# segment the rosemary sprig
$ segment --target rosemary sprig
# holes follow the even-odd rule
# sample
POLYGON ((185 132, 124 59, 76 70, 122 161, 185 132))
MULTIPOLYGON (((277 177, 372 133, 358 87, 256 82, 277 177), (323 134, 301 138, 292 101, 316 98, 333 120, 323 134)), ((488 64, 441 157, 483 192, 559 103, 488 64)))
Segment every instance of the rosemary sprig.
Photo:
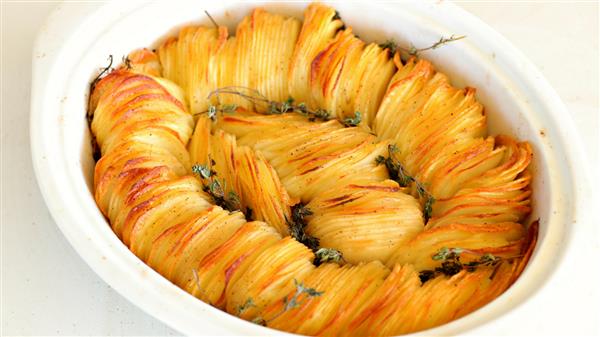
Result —
POLYGON ((393 55, 398 51, 404 52, 410 56, 416 56, 420 53, 426 51, 436 49, 446 44, 463 39, 467 36, 463 36, 465 35, 455 36, 453 33, 449 38, 441 37, 438 41, 427 47, 423 48, 417 48, 411 43, 409 47, 405 48, 400 46, 392 39, 388 40, 383 43, 379 45, 382 49, 388 49, 391 55, 393 55))
MULTIPOLYGON (((288 296, 283 297, 283 307, 281 311, 275 315, 270 319, 271 321, 275 319, 283 314, 288 311, 300 307, 308 299, 321 296, 325 292, 321 291, 318 291, 314 288, 306 287, 302 282, 298 282, 297 279, 294 279, 294 285, 296 289, 293 295, 288 300, 288 296)), ((268 322, 262 317, 258 316, 251 320, 251 322, 257 324, 262 325, 266 327, 268 322)))
POLYGON ((319 240, 316 238, 309 235, 305 232, 305 228, 307 224, 305 217, 313 214, 311 210, 304 205, 300 203, 299 204, 292 206, 292 219, 286 219, 289 227, 290 235, 294 238, 299 242, 305 245, 315 253, 319 248, 319 240))
POLYGON ((396 154, 400 151, 395 144, 390 144, 388 147, 388 157, 381 156, 377 156, 375 160, 377 165, 384 164, 386 167, 391 179, 396 181, 402 187, 406 187, 413 183, 420 198, 424 200, 423 212, 425 221, 426 222, 431 218, 433 205, 436 200, 431 193, 427 191, 424 184, 408 173, 408 172, 397 158, 396 154))
POLYGON ((211 160, 211 163, 203 165, 199 164, 192 165, 192 172, 199 176, 203 184, 203 190, 211 195, 215 204, 224 208, 230 211, 236 211, 241 210, 241 203, 238 195, 234 191, 230 191, 226 196, 225 192, 226 188, 225 182, 218 179, 216 173, 212 168, 215 162, 211 160))
MULTIPOLYGON (((235 109, 229 109, 221 104, 221 95, 234 95, 242 98, 261 108, 267 114, 297 113, 302 115, 308 117, 309 121, 321 120, 325 121, 330 120, 331 113, 323 109, 310 110, 303 102, 296 104, 294 99, 290 96, 285 102, 279 102, 270 100, 256 89, 240 86, 226 86, 214 90, 206 97, 209 100, 214 97, 217 99, 218 104, 212 112, 212 115, 221 110, 225 112, 235 112, 235 109)), ((208 111, 209 117, 212 111, 208 111)))
MULTIPOLYGON (((432 270, 424 270, 419 273, 419 277, 422 283, 424 283, 440 275, 452 276, 458 273, 464 269, 469 272, 473 272, 479 267, 483 266, 490 267, 498 267, 500 263, 520 257, 521 256, 516 256, 508 258, 501 258, 489 253, 481 255, 478 260, 474 260, 466 263, 460 262, 460 255, 464 252, 468 252, 472 254, 477 254, 476 252, 460 248, 451 248, 443 247, 431 256, 432 260, 441 261, 441 265, 432 270)), ((490 277, 491 278, 495 274, 495 270, 490 277)))
POLYGON ((315 264, 318 265, 329 262, 337 263, 339 264, 344 262, 343 255, 340 251, 332 248, 319 248, 315 253, 315 264))

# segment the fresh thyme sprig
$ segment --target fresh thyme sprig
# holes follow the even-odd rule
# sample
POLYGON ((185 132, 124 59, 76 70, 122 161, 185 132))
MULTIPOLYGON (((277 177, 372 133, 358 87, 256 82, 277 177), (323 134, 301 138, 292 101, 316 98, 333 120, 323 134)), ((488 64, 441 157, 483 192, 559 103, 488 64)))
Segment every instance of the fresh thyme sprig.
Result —
POLYGON ((332 16, 332 20, 341 20, 341 17, 339 11, 335 10, 335 13, 333 17, 332 16))
POLYGON ((213 24, 218 30, 219 26, 212 16, 211 16, 207 10, 204 10, 204 11, 206 15, 213 24))
POLYGON ((304 205, 300 203, 292 206, 292 219, 286 219, 289 227, 290 235, 294 238, 299 242, 305 245, 315 253, 319 248, 319 240, 316 238, 309 235, 305 232, 305 228, 307 224, 305 217, 313 214, 311 210, 304 205))
POLYGON ((214 161, 212 161, 208 164, 203 165, 199 164, 192 165, 192 172, 198 175, 203 183, 203 190, 211 195, 216 205, 220 206, 230 211, 234 211, 241 210, 241 203, 238 195, 234 191, 230 191, 226 196, 226 182, 218 179, 214 170, 212 170, 212 165, 214 165, 214 161))
POLYGON ((214 90, 206 97, 209 100, 214 97, 217 99, 218 104, 213 111, 213 115, 220 109, 225 111, 223 112, 235 112, 233 111, 226 111, 228 109, 220 103, 222 95, 234 95, 242 98, 260 107, 268 114, 298 113, 302 115, 308 117, 309 121, 321 120, 326 121, 330 119, 331 113, 323 109, 310 110, 303 102, 296 104, 294 99, 290 96, 285 102, 279 102, 270 100, 256 89, 240 86, 226 86, 214 90))
POLYGON ((379 45, 382 49, 388 49, 391 55, 394 55, 397 51, 401 51, 405 53, 410 56, 416 56, 420 53, 426 51, 435 49, 449 43, 463 39, 467 36, 464 35, 456 36, 453 33, 449 38, 441 37, 438 41, 427 47, 423 48, 417 48, 411 43, 409 47, 405 48, 400 46, 392 39, 388 40, 385 42, 379 45))
POLYGON ((131 61, 128 56, 123 56, 122 58, 122 62, 126 69, 128 70, 132 69, 132 66, 131 61))
POLYGON ((342 123, 347 127, 353 127, 357 126, 361 123, 362 119, 361 113, 359 111, 355 111, 354 117, 350 117, 343 119, 342 123))
POLYGON ((292 213, 292 219, 286 219, 289 227, 290 235, 298 241, 312 250, 315 255, 313 263, 317 266, 323 263, 331 262, 340 264, 345 262, 341 252, 333 248, 327 248, 319 247, 319 239, 308 234, 305 230, 307 223, 306 217, 311 215, 314 213, 303 204, 299 203, 291 207, 292 213))
POLYGON ((91 138, 92 156, 95 161, 98 161, 101 157, 101 151, 96 138, 93 132, 91 132, 91 126, 93 119, 94 113, 91 109, 91 101, 92 95, 97 84, 103 77, 110 73, 113 69, 113 56, 109 54, 108 60, 109 64, 105 67, 101 69, 100 73, 94 78, 90 84, 88 96, 88 103, 87 108, 86 119, 88 123, 88 127, 90 131, 91 138))
POLYGON ((303 299, 314 297, 320 297, 324 292, 315 290, 317 289, 304 286, 303 282, 299 282, 294 278, 294 284, 296 288, 294 295, 288 300, 287 296, 283 298, 284 307, 284 311, 286 311, 297 308, 305 302, 301 298, 302 294, 307 294, 303 299))
MULTIPOLYGON (((283 307, 281 311, 275 315, 270 319, 272 321, 286 312, 293 309, 299 308, 308 299, 321 296, 325 292, 321 291, 318 291, 314 288, 307 287, 301 282, 296 279, 294 279, 295 292, 288 300, 288 296, 283 297, 283 307)), ((251 322, 261 325, 266 326, 268 322, 260 316, 255 318, 251 322)))
POLYGON ((390 178, 398 183, 402 187, 406 187, 413 183, 420 198, 424 199, 423 214, 426 223, 431 218, 433 205, 436 200, 431 193, 427 191, 424 184, 408 173, 408 172, 396 157, 399 150, 395 144, 390 144, 388 147, 388 157, 380 156, 382 155, 376 157, 376 164, 384 164, 388 171, 390 178))
MULTIPOLYGON (((441 261, 441 265, 432 270, 424 270, 419 273, 419 277, 422 283, 424 283, 440 275, 452 276, 458 273, 464 269, 470 272, 474 271, 479 267, 483 266, 490 267, 498 267, 500 263, 520 257, 521 256, 516 256, 508 258, 502 258, 489 253, 484 254, 480 256, 478 260, 474 260, 466 263, 460 262, 460 255, 465 252, 472 254, 481 255, 471 250, 459 248, 451 248, 443 247, 431 256, 432 260, 441 261)), ((491 279, 495 274, 495 269, 490 277, 491 279)))
POLYGON ((266 320, 259 316, 254 318, 251 321, 252 323, 263 326, 267 326, 267 324, 266 320))
POLYGON ((337 263, 339 264, 344 262, 343 255, 340 251, 332 248, 319 248, 315 253, 315 264, 318 265, 329 262, 337 263))
POLYGON ((232 113, 236 112, 238 108, 236 104, 222 104, 218 106, 218 107, 214 105, 209 105, 207 112, 206 112, 208 116, 211 120, 216 121, 217 115, 218 112, 225 113, 232 113))
POLYGON ((247 310, 253 307, 256 307, 256 305, 251 297, 249 297, 246 301, 246 302, 238 306, 237 311, 238 315, 240 315, 247 310))
POLYGON ((113 70, 113 55, 109 55, 108 59, 109 63, 106 67, 102 68, 100 72, 94 79, 90 84, 90 96, 91 98, 91 94, 94 90, 97 83, 105 76, 113 70))

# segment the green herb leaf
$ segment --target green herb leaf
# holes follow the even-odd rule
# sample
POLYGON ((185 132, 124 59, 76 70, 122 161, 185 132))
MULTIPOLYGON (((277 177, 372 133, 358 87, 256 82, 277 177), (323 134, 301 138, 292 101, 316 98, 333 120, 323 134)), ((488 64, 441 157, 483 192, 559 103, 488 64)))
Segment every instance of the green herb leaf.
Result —
POLYGON ((383 49, 388 49, 393 56, 397 51, 401 51, 410 56, 418 56, 419 53, 430 50, 436 49, 446 44, 456 41, 461 40, 467 36, 459 36, 451 35, 448 39, 442 36, 439 40, 427 47, 422 48, 418 48, 411 43, 410 43, 408 48, 399 46, 394 40, 390 40, 378 45, 383 49))
MULTIPOLYGON (((471 261, 467 263, 462 263, 460 260, 460 255, 467 250, 460 248, 452 248, 442 247, 432 256, 432 260, 438 261, 442 261, 441 265, 432 270, 424 270, 419 273, 420 281, 424 283, 431 279, 440 275, 451 276, 456 274, 463 270, 463 269, 469 272, 474 272, 479 266, 496 267, 505 260, 492 254, 488 253, 483 255, 477 260, 471 261)), ((490 277, 491 279, 496 272, 496 268, 490 277)), ((513 259, 521 256, 516 256, 507 259, 513 259)), ((469 251, 470 253, 474 253, 473 251, 469 251)))
POLYGON ((238 106, 235 104, 225 104, 221 106, 220 111, 224 113, 233 113, 237 111, 238 106))
POLYGON ((416 56, 418 54, 419 50, 420 49, 418 49, 411 43, 409 48, 408 50, 408 54, 412 56, 416 56))
POLYGON ((241 209, 241 202, 238 194, 234 191, 230 191, 225 195, 226 188, 225 181, 220 181, 216 176, 216 172, 212 170, 212 165, 215 165, 215 161, 211 159, 210 164, 203 165, 201 164, 196 164, 192 166, 192 172, 201 178, 203 185, 203 190, 211 195, 215 204, 224 208, 230 211, 237 211, 241 209))
POLYGON ((263 326, 267 327, 267 323, 266 320, 259 316, 251 320, 252 323, 263 326))
POLYGON ((432 257, 432 259, 437 261, 442 260, 446 260, 454 257, 455 256, 459 256, 463 251, 463 249, 459 248, 451 248, 443 247, 437 252, 432 257))
POLYGON ((419 196, 423 201, 424 198, 423 213, 425 222, 427 222, 431 217, 433 210, 433 205, 436 200, 431 193, 427 191, 423 183, 420 182, 408 173, 404 167, 397 158, 396 154, 400 152, 398 148, 395 144, 390 144, 388 147, 388 157, 378 156, 375 158, 376 165, 385 164, 391 179, 397 182, 402 187, 407 187, 413 183, 419 196))
POLYGON ((216 106, 212 105, 209 105, 207 114, 210 119, 214 121, 216 120, 217 114, 217 110, 216 106))
POLYGON ((326 121, 330 119, 330 112, 324 109, 317 109, 314 113, 314 117, 313 121, 316 119, 320 119, 326 121))
MULTIPOLYGON (((294 100, 291 96, 285 102, 278 102, 267 99, 265 96, 255 89, 239 86, 227 86, 225 87, 218 88, 211 92, 206 98, 210 100, 214 95, 220 102, 219 95, 236 95, 258 106, 266 108, 266 114, 280 114, 294 112, 301 114, 308 117, 310 121, 314 121, 318 119, 325 120, 329 120, 329 114, 327 111, 320 109, 315 111, 309 110, 305 103, 300 103, 294 106, 294 100)), ((226 112, 233 112, 237 111, 237 106, 233 105, 223 105, 215 110, 217 111, 226 112)))
POLYGON ((316 238, 309 235, 305 232, 305 228, 307 224, 305 217, 309 216, 313 214, 311 210, 301 203, 296 205, 292 206, 292 219, 288 219, 286 218, 291 236, 299 242, 304 244, 314 252, 316 252, 319 247, 319 240, 316 238))
POLYGON ((282 109, 281 111, 280 107, 282 104, 276 102, 272 102, 269 104, 268 113, 269 114, 282 114, 282 109))
POLYGON ((285 113, 293 110, 293 106, 294 100, 292 97, 289 97, 286 101, 281 104, 281 109, 280 107, 281 113, 285 113))
POLYGON ((241 208, 241 203, 238 194, 233 191, 229 191, 228 196, 225 200, 226 208, 230 210, 240 210, 241 208))
POLYGON ((306 104, 303 102, 301 103, 299 103, 296 107, 296 112, 300 113, 301 114, 305 115, 309 112, 308 111, 306 104))
POLYGON ((301 295, 305 294, 307 299, 308 298, 321 296, 324 292, 320 292, 313 288, 305 287, 303 283, 298 281, 294 278, 294 283, 296 290, 292 297, 288 300, 287 296, 283 298, 284 306, 284 311, 287 311, 291 309, 297 308, 305 302, 300 299, 301 295))
POLYGON ((343 120, 343 124, 347 127, 353 127, 358 126, 361 122, 362 119, 361 114, 359 111, 355 111, 354 116, 353 118, 346 118, 343 120))
POLYGON ((384 49, 388 49, 390 55, 394 55, 396 52, 398 48, 398 46, 396 42, 392 39, 389 39, 384 42, 385 43, 379 44, 380 48, 384 49))
POLYGON ((204 179, 209 179, 211 176, 212 171, 208 165, 204 165, 196 164, 192 166, 192 172, 198 175, 204 179))
POLYGON ((211 194, 216 197, 219 198, 223 198, 224 196, 224 192, 223 187, 221 183, 218 179, 215 178, 209 183, 208 188, 211 194))
POLYGON ((240 315, 247 310, 253 307, 257 307, 256 306, 252 298, 251 297, 247 299, 246 302, 241 305, 238 306, 237 310, 237 314, 240 315))
POLYGON ((344 261, 343 256, 341 252, 335 249, 331 248, 320 248, 316 251, 315 256, 315 262, 319 264, 330 262, 338 263, 338 264, 343 262, 344 261))
POLYGON ((424 206, 423 212, 424 214, 424 220, 426 224, 430 218, 431 218, 433 209, 432 210, 433 204, 436 200, 434 197, 429 194, 427 194, 426 199, 424 206))

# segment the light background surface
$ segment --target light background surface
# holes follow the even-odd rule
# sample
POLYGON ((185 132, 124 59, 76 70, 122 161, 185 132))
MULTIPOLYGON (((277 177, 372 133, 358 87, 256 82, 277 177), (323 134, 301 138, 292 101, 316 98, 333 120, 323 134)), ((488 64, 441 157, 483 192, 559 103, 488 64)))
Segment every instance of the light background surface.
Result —
MULTIPOLYGON (((69 245, 50 216, 39 191, 32 168, 29 139, 29 110, 31 75, 32 46, 37 30, 57 3, 49 1, 23 2, 2 1, 1 26, 2 67, 1 130, 1 191, 1 331, 3 335, 176 335, 176 332, 142 311, 119 295, 95 274, 69 245)), ((464 8, 480 18, 507 38, 534 62, 554 87, 567 106, 581 134, 591 166, 597 171, 599 133, 598 2, 523 2, 457 2, 464 8)), ((573 242, 563 266, 529 302, 494 323, 515 328, 493 330, 492 325, 470 332, 474 335, 511 332, 515 335, 599 335, 600 299, 598 295, 598 257, 600 252, 597 231, 592 223, 578 223, 573 242)))

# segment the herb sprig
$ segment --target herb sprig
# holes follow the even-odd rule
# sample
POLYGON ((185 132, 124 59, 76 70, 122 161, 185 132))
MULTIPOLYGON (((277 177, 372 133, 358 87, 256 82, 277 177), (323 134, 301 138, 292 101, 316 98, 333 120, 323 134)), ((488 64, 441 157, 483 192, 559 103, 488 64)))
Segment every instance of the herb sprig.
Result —
MULTIPOLYGON (((307 117, 311 121, 321 120, 326 121, 331 118, 331 113, 323 109, 310 110, 303 102, 296 104, 294 99, 290 97, 283 102, 279 102, 270 100, 256 89, 240 86, 227 86, 218 88, 208 94, 207 99, 209 100, 214 97, 216 98, 218 103, 212 110, 213 113, 223 110, 223 112, 235 112, 235 109, 227 109, 227 106, 221 105, 221 95, 234 95, 242 98, 260 107, 268 114, 297 113, 307 117)), ((208 111, 209 115, 212 111, 208 111)))
POLYGON ((192 166, 192 172, 200 177, 203 184, 203 190, 211 195, 215 204, 224 208, 230 211, 234 211, 241 210, 241 204, 239 196, 233 191, 231 191, 227 194, 225 193, 226 189, 226 182, 219 180, 216 173, 211 167, 216 164, 211 160, 209 164, 196 164, 192 166))
POLYGON ((123 67, 124 65, 125 69, 130 70, 132 69, 132 66, 131 61, 128 56, 123 56, 122 59, 123 67))
MULTIPOLYGON (((282 310, 270 319, 272 321, 286 312, 290 310, 298 308, 308 300, 308 299, 316 297, 322 296, 324 292, 323 291, 319 291, 314 288, 306 287, 303 282, 300 282, 296 279, 294 279, 295 293, 290 297, 286 295, 282 300, 283 304, 282 310)), ((259 316, 251 320, 251 322, 261 325, 266 326, 268 322, 263 318, 259 316)), ((252 304, 253 302, 251 298, 246 301, 247 304, 250 301, 252 304)))
POLYGON ((353 127, 357 126, 361 123, 362 119, 361 112, 359 111, 355 111, 354 117, 350 117, 343 119, 342 123, 347 127, 353 127))
MULTIPOLYGON (((460 262, 460 257, 462 253, 467 252, 471 254, 479 254, 473 251, 460 248, 453 248, 443 247, 431 256, 432 260, 437 261, 441 261, 441 265, 432 270, 424 270, 419 273, 419 277, 422 283, 424 283, 440 275, 452 276, 463 270, 467 270, 469 272, 473 272, 479 267, 483 266, 488 267, 498 267, 502 262, 520 257, 521 256, 516 256, 508 258, 502 258, 489 253, 481 255, 478 260, 474 260, 466 263, 460 262)), ((490 277, 491 279, 495 274, 495 269, 490 277)))
POLYGON ((91 132, 91 127, 94 115, 94 111, 92 111, 91 107, 91 103, 92 95, 98 82, 104 77, 110 73, 113 69, 113 55, 109 55, 108 60, 108 65, 102 69, 95 78, 90 83, 87 108, 86 118, 90 132, 91 138, 92 157, 97 162, 101 157, 101 151, 96 138, 93 132, 91 132))
POLYGON ((424 184, 416 179, 414 176, 410 175, 406 169, 397 158, 397 154, 399 151, 398 147, 394 144, 390 144, 388 147, 388 157, 380 156, 382 155, 376 157, 376 165, 384 164, 388 171, 390 178, 398 183, 402 187, 406 187, 413 183, 420 198, 424 200, 423 212, 425 223, 431 218, 433 205, 436 200, 430 192, 426 189, 424 184))
POLYGON ((446 44, 466 38, 466 36, 464 35, 455 36, 454 34, 447 38, 442 36, 438 41, 427 47, 423 48, 417 48, 411 43, 409 47, 407 48, 399 46, 393 39, 388 40, 385 42, 379 45, 382 49, 388 49, 391 55, 393 55, 398 51, 403 52, 409 56, 418 56, 419 53, 430 50, 436 49, 446 44))
POLYGON ((224 104, 217 106, 213 105, 209 105, 207 112, 208 117, 212 120, 216 122, 217 114, 218 112, 225 113, 232 113, 236 112, 238 108, 236 104, 224 104))
POLYGON ((305 245, 315 253, 319 248, 319 242, 318 238, 311 236, 305 232, 305 228, 307 224, 307 220, 305 218, 313 214, 313 212, 303 204, 301 203, 292 206, 292 219, 286 219, 289 227, 290 235, 294 238, 299 242, 305 245))
POLYGON ((238 316, 242 314, 247 310, 253 307, 256 307, 256 305, 251 297, 249 297, 244 303, 238 306, 237 311, 238 316))
POLYGON ((94 79, 90 84, 90 96, 91 98, 91 93, 94 91, 95 87, 100 80, 114 69, 112 66, 113 66, 113 56, 111 53, 108 58, 109 63, 106 67, 102 68, 100 72, 94 79))
POLYGON ((207 10, 204 10, 205 15, 206 15, 215 27, 216 28, 218 29, 219 27, 218 23, 216 22, 212 16, 211 16, 207 10))
POLYGON ((343 254, 339 251, 335 249, 331 248, 319 248, 315 253, 315 264, 318 265, 329 262, 337 263, 339 264, 344 262, 343 254))
POLYGON ((317 267, 321 264, 331 262, 340 264, 344 263, 343 254, 339 251, 333 248, 319 247, 319 239, 308 234, 305 230, 307 223, 306 217, 312 215, 313 213, 310 209, 303 204, 299 203, 291 207, 292 213, 292 219, 286 219, 289 227, 290 235, 298 241, 312 250, 315 255, 314 263, 317 267))

